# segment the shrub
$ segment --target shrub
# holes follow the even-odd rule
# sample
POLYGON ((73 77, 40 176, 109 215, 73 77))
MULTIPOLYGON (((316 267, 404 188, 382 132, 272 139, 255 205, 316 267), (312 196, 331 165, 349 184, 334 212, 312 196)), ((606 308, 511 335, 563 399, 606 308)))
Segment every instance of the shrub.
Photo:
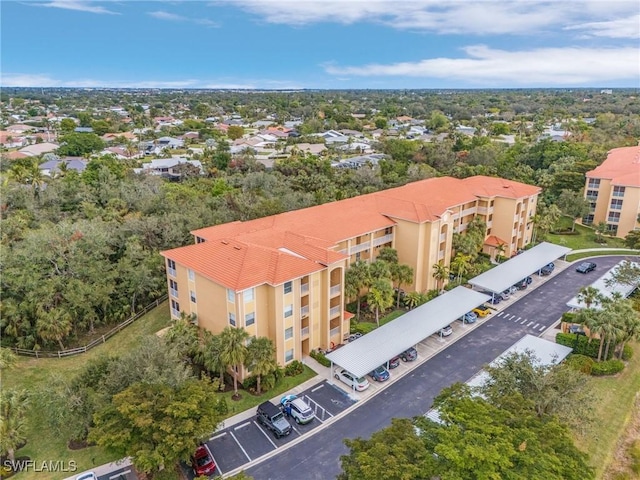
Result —
POLYGON ((295 376, 300 374, 304 371, 304 367, 302 363, 299 360, 295 360, 291 362, 285 367, 284 372, 285 376, 295 376))
POLYGON ((594 363, 592 367, 591 374, 595 376, 615 375, 623 370, 625 366, 621 360, 613 359, 594 363))
POLYGON ((351 333, 358 333, 365 334, 370 332, 377 328, 377 324, 370 322, 351 322, 351 333))
POLYGON ((562 316, 562 321, 568 323, 575 323, 576 313, 569 312, 565 312, 562 316))
POLYGON ((593 359, 587 356, 579 354, 572 354, 567 358, 566 363, 572 368, 583 373, 587 374, 591 374, 593 365, 595 362, 593 359))
MULTIPOLYGON (((590 339, 584 335, 558 333, 556 336, 556 343, 573 348, 573 353, 585 355, 597 359, 600 343, 599 339, 590 339)), ((608 359, 613 355, 613 349, 610 349, 608 359)), ((603 350, 603 357, 604 355, 604 348, 603 350)))
POLYGON ((330 367, 331 365, 331 361, 327 359, 325 355, 318 351, 314 350, 310 352, 310 356, 320 363, 322 365, 326 367, 330 367))
POLYGON ((626 361, 630 360, 633 356, 633 349, 629 344, 625 344, 623 348, 622 356, 622 360, 626 361))

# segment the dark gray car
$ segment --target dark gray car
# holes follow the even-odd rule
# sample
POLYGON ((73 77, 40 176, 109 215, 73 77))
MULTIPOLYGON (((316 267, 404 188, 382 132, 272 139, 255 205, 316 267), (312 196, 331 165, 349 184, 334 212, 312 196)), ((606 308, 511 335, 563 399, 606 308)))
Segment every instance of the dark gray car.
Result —
POLYGON ((282 411, 272 403, 270 401, 266 401, 258 406, 257 413, 257 420, 268 429, 272 431, 278 438, 289 435, 292 429, 290 424, 285 418, 282 411))

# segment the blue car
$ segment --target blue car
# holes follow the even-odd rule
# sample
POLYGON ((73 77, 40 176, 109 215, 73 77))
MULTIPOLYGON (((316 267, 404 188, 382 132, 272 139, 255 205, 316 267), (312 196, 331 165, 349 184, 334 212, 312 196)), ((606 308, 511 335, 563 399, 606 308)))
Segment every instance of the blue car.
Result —
POLYGON ((369 373, 369 374, 373 380, 380 382, 386 381, 390 378, 390 374, 387 369, 383 366, 380 366, 373 371, 369 373))
POLYGON ((473 312, 467 312, 462 318, 463 323, 469 323, 467 324, 474 323, 477 319, 477 314, 473 312))

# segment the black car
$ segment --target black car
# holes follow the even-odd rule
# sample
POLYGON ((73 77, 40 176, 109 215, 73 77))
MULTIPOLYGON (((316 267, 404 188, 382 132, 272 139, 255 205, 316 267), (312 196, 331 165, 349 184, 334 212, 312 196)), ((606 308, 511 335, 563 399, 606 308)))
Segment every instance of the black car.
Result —
POLYGON ((402 352, 399 356, 402 361, 406 362, 410 362, 416 360, 418 355, 416 349, 412 347, 410 347, 410 348, 402 352))
POLYGON ((585 274, 592 271, 596 269, 596 264, 592 262, 582 262, 576 269, 577 272, 585 274))
POLYGON ((555 267, 555 263, 551 262, 540 269, 539 273, 541 276, 545 276, 550 275, 553 271, 555 267))
POLYGON ((275 435, 278 438, 289 435, 293 429, 284 416, 282 410, 269 401, 266 401, 259 405, 257 411, 257 420, 268 429, 272 431, 275 435))
POLYGON ((530 282, 527 282, 525 278, 514 285, 518 290, 524 290, 528 287, 529 283, 530 282))
POLYGON ((389 360, 388 369, 392 369, 397 368, 400 364, 400 357, 398 356, 395 357, 389 360))

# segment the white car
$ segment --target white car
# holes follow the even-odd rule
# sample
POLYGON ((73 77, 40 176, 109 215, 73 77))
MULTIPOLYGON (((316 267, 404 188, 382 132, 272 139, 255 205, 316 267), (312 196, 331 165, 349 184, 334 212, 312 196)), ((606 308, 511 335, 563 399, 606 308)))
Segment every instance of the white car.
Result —
POLYGON ((341 369, 335 372, 335 378, 341 381, 350 387, 358 391, 363 391, 367 389, 370 385, 367 379, 363 377, 357 378, 352 374, 344 369, 341 369))
POLYGON ((76 480, 97 480, 97 478, 94 472, 89 471, 76 476, 76 480))

